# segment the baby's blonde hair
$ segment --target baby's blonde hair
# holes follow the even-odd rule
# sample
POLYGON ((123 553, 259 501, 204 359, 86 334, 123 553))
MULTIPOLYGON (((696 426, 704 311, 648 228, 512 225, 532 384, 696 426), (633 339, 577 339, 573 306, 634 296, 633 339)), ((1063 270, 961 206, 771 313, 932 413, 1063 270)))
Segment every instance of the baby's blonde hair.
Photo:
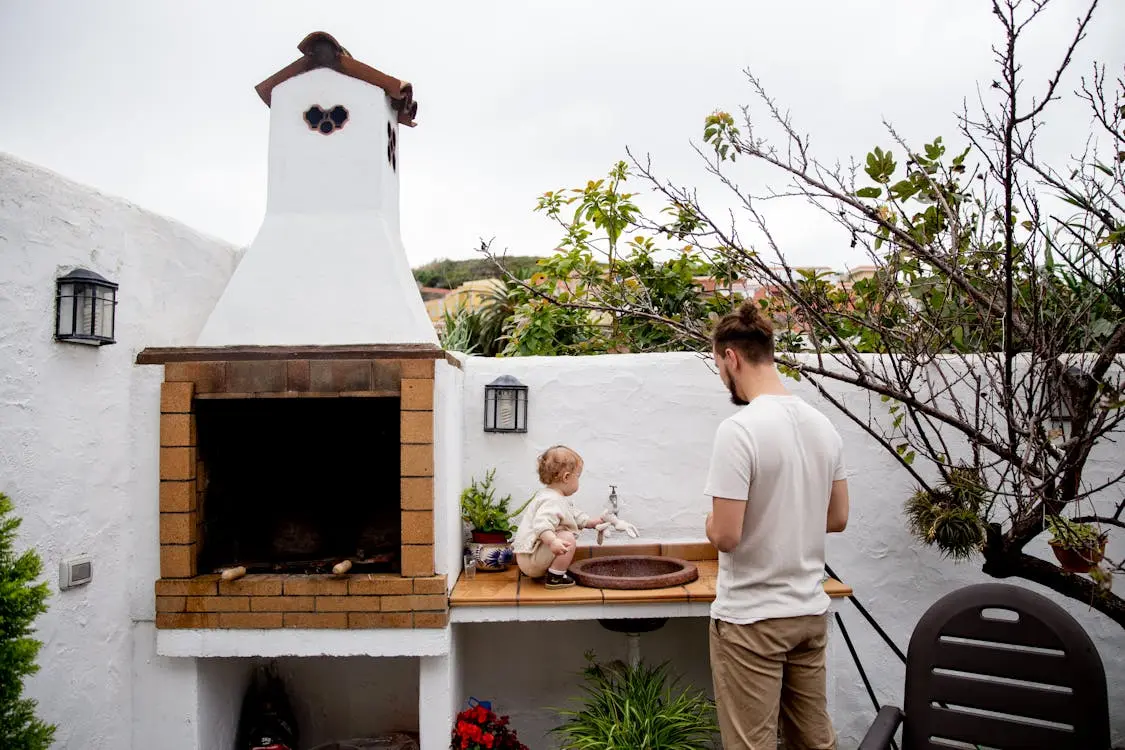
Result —
POLYGON ((564 473, 575 471, 583 461, 580 455, 572 449, 563 445, 556 445, 549 448, 538 457, 538 476, 543 485, 549 485, 561 478, 564 473))

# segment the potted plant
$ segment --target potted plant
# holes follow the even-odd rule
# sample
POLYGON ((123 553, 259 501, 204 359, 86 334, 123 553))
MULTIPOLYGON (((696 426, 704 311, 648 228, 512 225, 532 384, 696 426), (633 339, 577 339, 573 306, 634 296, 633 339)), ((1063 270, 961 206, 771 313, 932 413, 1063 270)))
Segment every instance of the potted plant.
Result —
POLYGON ((510 539, 514 530, 511 520, 520 514, 530 504, 530 499, 515 511, 509 511, 511 495, 496 499, 494 483, 495 468, 486 473, 484 481, 480 482, 473 478, 470 485, 461 492, 461 518, 469 528, 471 541, 468 548, 479 570, 491 572, 506 570, 512 559, 510 539))
POLYGON ((1087 523, 1073 521, 1057 516, 1052 516, 1047 519, 1048 529, 1052 534, 1049 544, 1064 570, 1074 573, 1088 573, 1102 561, 1108 537, 1106 533, 1087 523))
POLYGON ((528 750, 527 746, 519 742, 516 732, 510 728, 508 716, 497 716, 488 702, 480 702, 470 699, 469 708, 459 713, 456 719, 451 741, 451 750, 528 750))
POLYGON ((551 732, 560 739, 562 750, 706 750, 719 747, 714 706, 701 689, 676 690, 676 679, 669 680, 666 663, 651 667, 642 662, 632 667, 618 660, 604 665, 596 663, 593 653, 585 656, 590 663, 584 671, 584 701, 577 709, 556 711, 566 721, 551 732))

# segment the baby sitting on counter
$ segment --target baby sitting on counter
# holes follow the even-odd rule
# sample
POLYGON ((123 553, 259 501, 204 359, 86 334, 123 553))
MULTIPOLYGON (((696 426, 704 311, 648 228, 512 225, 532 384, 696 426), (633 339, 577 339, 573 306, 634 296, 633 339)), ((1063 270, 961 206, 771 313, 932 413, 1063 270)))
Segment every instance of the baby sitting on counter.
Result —
POLYGON ((613 528, 637 536, 636 528, 611 513, 592 518, 574 505, 570 498, 578 489, 584 463, 577 452, 562 444, 547 449, 538 458, 538 477, 544 486, 539 489, 521 516, 512 545, 518 567, 529 578, 545 578, 545 588, 558 589, 575 585, 575 580, 568 572, 576 551, 577 538, 582 529, 599 529, 599 544, 606 529, 613 528))

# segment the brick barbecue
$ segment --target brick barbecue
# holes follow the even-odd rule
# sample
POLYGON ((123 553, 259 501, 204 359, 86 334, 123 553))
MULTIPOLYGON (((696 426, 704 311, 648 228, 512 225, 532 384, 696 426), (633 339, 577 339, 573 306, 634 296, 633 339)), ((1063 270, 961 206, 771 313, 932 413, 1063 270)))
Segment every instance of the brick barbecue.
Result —
POLYGON ((145 348, 136 362, 164 367, 160 409, 160 578, 155 583, 157 628, 442 628, 448 623, 447 581, 434 565, 434 396, 436 363, 446 361, 412 278, 398 232, 399 125, 413 127, 417 108, 411 85, 357 62, 329 35, 316 32, 300 43, 301 58, 258 85, 257 92, 271 109, 270 196, 264 222, 193 347, 145 348), (292 289, 277 289, 278 280, 291 280, 292 289))

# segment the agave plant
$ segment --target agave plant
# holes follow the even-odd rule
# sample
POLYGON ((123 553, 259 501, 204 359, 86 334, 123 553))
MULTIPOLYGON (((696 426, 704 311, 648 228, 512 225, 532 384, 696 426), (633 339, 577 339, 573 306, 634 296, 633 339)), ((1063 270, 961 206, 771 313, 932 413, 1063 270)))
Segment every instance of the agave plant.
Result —
POLYGON ((584 698, 581 707, 556 711, 566 721, 551 732, 560 739, 562 750, 706 750, 718 747, 714 705, 702 691, 688 688, 676 690, 677 679, 669 679, 666 662, 652 667, 642 662, 633 667, 617 661, 606 664, 598 664, 591 652, 585 655, 590 664, 584 671, 584 698))

